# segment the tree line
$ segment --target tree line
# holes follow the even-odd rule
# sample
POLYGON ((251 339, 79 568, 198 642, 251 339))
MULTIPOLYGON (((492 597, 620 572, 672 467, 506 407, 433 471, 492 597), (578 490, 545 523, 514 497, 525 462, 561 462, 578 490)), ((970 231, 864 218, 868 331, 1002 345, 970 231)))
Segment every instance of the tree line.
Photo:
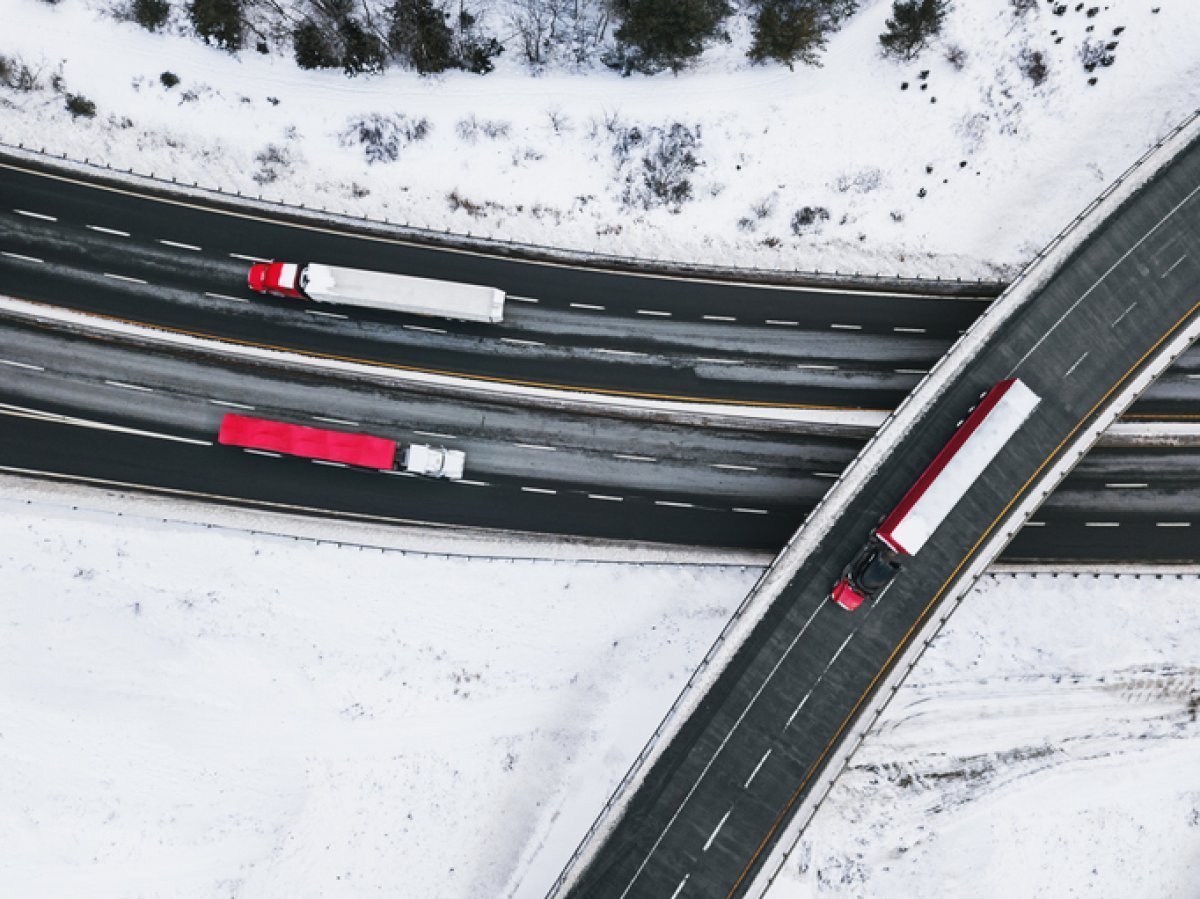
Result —
MULTIPOLYGON (((596 59, 623 74, 680 71, 702 54, 706 47, 727 37, 726 24, 735 11, 728 0, 513 0, 507 7, 505 40, 514 43, 527 62, 536 66, 554 62, 583 64, 596 59)), ((457 69, 483 74, 493 69, 493 60, 507 48, 500 38, 482 30, 478 5, 482 0, 395 0, 381 8, 356 0, 303 0, 299 17, 288 28, 296 61, 303 68, 339 68, 349 75, 379 72, 394 60, 426 75, 457 69)), ((858 8, 860 0, 744 0, 753 35, 747 56, 755 63, 818 65, 829 38, 858 8)), ((895 0, 878 43, 882 54, 906 61, 913 58, 940 32, 951 0, 895 0)), ((188 17, 199 36, 208 43, 232 51, 244 48, 248 38, 247 5, 261 0, 185 0, 188 17)), ((170 0, 130 0, 132 17, 150 30, 161 28, 170 16, 170 0)))

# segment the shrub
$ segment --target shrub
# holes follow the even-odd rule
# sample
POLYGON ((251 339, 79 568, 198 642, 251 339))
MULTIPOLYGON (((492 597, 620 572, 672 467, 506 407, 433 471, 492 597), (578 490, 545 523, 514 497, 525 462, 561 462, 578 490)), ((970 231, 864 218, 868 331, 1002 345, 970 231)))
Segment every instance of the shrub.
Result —
POLYGON ((156 31, 164 25, 169 17, 170 7, 168 0, 133 0, 131 11, 133 19, 140 25, 150 31, 156 31))
POLYGON ((77 94, 68 93, 66 96, 66 107, 73 117, 80 117, 91 118, 95 116, 96 112, 96 107, 94 102, 84 96, 77 94))
POLYGON ((949 8, 949 0, 894 0, 891 17, 886 22, 886 30, 879 38, 883 54, 906 61, 914 59, 927 45, 930 39, 939 33, 949 8))
POLYGON ((1085 70, 1091 73, 1097 66, 1106 67, 1111 66, 1115 61, 1115 56, 1110 46, 1103 41, 1089 38, 1082 44, 1080 52, 1080 58, 1085 70))
POLYGON ((620 129, 613 147, 619 167, 625 170, 623 201, 627 205, 648 209, 663 206, 677 213, 682 204, 694 196, 690 176, 701 164, 696 154, 700 142, 699 133, 679 123, 674 123, 668 128, 651 127, 644 133, 639 128, 620 129))
POLYGON ((1045 54, 1041 51, 1024 48, 1018 56, 1018 69, 1036 86, 1040 86, 1048 77, 1049 69, 1045 54))
POLYGON ((259 165, 259 170, 252 174, 253 181, 261 185, 273 183, 292 165, 292 156, 287 147, 274 144, 269 144, 255 156, 255 160, 259 165))
POLYGON ((616 48, 605 59, 605 63, 627 75, 635 71, 649 74, 668 68, 677 72, 689 61, 700 55, 706 43, 715 37, 731 10, 726 0, 614 0, 614 10, 622 22, 615 32, 616 48))
POLYGON ((830 213, 827 208, 818 206, 817 207, 805 206, 795 212, 791 220, 791 231, 796 236, 800 236, 824 223, 830 219, 830 213))
POLYGON ((347 128, 338 136, 343 147, 360 144, 368 164, 392 162, 398 159, 403 146, 425 139, 430 130, 430 122, 424 118, 414 119, 402 114, 387 116, 379 114, 371 114, 350 121, 347 128))
POLYGON ((163 71, 160 76, 160 81, 163 86, 169 89, 172 88, 180 83, 180 78, 175 73, 168 71, 163 71))
POLYGON ((242 0, 190 0, 189 15, 197 32, 205 42, 230 51, 238 49, 242 44, 245 25, 243 17, 242 0))

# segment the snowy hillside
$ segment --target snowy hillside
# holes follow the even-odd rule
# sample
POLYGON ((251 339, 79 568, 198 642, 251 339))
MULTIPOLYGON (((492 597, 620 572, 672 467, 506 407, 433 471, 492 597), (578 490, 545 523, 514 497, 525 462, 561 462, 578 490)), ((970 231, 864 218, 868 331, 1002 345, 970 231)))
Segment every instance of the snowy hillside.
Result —
POLYGON ((428 228, 601 252, 725 265, 990 278, 1010 274, 1162 133, 1200 105, 1200 16, 1188 1, 1115 2, 1091 8, 1038 3, 1021 15, 1009 0, 957 2, 938 41, 911 65, 881 59, 877 43, 891 3, 870 0, 831 38, 820 68, 748 64, 745 32, 709 50, 697 66, 679 75, 621 77, 606 69, 530 72, 515 52, 502 55, 493 74, 423 77, 393 67, 381 75, 349 78, 336 71, 301 71, 285 50, 229 54, 174 31, 158 35, 112 17, 107 0, 7 0, 1 53, 9 63, 8 87, 0 88, 0 135, 4 140, 181 180, 428 228), (1086 72, 1080 53, 1095 41, 1113 45, 1110 64, 1086 72), (691 195, 667 202, 647 187, 646 172, 691 195), (73 96, 95 104, 94 116, 67 112, 73 96))
MULTIPOLYGON (((0 878, 5 895, 49 897, 414 897, 539 899, 620 775, 758 572, 746 568, 502 560, 487 543, 450 557, 356 545, 368 533, 330 524, 326 537, 351 541, 345 546, 286 536, 291 526, 224 509, 203 513, 216 527, 179 523, 193 508, 5 481, 0 494, 0 769, 0 878), (234 522, 284 532, 252 535, 234 522)), ((1197 578, 987 577, 924 658, 836 787, 768 898, 944 896, 1192 896, 1200 867, 1195 848, 1200 827, 1200 610, 1197 578)))

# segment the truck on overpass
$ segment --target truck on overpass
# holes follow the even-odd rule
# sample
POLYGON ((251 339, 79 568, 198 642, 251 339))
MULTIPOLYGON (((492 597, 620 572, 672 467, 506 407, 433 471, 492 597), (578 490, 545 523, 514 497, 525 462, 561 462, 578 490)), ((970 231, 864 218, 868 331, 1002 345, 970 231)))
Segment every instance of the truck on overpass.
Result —
POLYGON ((903 560, 919 551, 1037 406, 1041 399, 1018 378, 1008 378, 984 393, 973 410, 958 426, 953 436, 875 531, 869 541, 844 570, 832 591, 832 600, 851 612, 865 601, 880 596, 900 570, 903 560))

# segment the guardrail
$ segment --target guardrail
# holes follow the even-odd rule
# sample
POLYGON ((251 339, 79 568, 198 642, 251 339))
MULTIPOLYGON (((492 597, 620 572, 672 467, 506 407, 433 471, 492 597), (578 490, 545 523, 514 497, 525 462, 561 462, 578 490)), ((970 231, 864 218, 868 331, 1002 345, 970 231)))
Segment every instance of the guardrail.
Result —
POLYGON ((269 198, 261 192, 249 193, 177 179, 91 161, 89 156, 81 160, 40 148, 0 141, 0 154, 15 158, 31 157, 48 168, 70 167, 75 174, 90 173, 91 177, 139 184, 143 188, 202 197, 232 205, 256 204, 260 210, 271 210, 275 215, 297 219, 320 217, 326 223, 331 220, 350 228, 384 233, 418 244, 449 247, 490 255, 576 265, 599 269, 796 286, 837 287, 873 292, 892 290, 920 291, 947 298, 993 299, 1004 289, 1004 282, 979 279, 923 278, 877 273, 806 270, 788 270, 709 265, 643 257, 627 257, 456 232, 434 230, 391 220, 356 216, 323 206, 290 203, 281 198, 269 198))
POLYGON ((885 440, 890 445, 905 437, 919 413, 917 406, 929 407, 941 395, 965 346, 992 331, 1025 301, 1029 278, 1043 276, 1043 263, 1066 246, 1097 208, 1116 193, 1143 165, 1200 118, 1199 109, 1156 142, 1114 180, 1043 247, 983 316, 969 327, 894 411, 888 414, 883 423, 783 547, 772 566, 762 575, 716 638, 637 757, 621 779, 546 895, 554 898, 564 886, 613 811, 625 799, 625 795, 657 748, 665 733, 677 726, 677 718, 692 699, 692 692, 721 655, 730 656, 736 647, 732 638, 749 633, 744 618, 752 605, 760 604, 762 591, 772 580, 778 562, 793 551, 813 521, 829 513, 829 507, 845 505, 858 493, 858 484, 866 479, 859 470, 864 463, 877 467, 888 454, 881 449, 885 440), (900 422, 898 431, 888 426, 900 422))

